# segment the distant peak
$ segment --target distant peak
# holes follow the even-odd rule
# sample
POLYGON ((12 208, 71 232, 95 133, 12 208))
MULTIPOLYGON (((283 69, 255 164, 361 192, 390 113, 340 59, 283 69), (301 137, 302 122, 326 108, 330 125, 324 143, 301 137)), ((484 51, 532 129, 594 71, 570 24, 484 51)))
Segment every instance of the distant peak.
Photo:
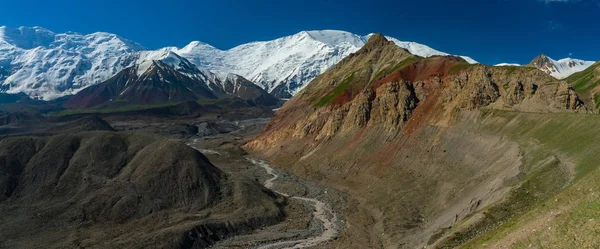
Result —
POLYGON ((195 46, 206 45, 208 44, 198 41, 193 41, 189 43, 188 46, 195 46))
POLYGON ((547 67, 553 66, 552 59, 544 54, 541 54, 535 58, 531 61, 530 65, 531 65, 535 66, 539 68, 549 66, 547 67))
POLYGON ((382 34, 378 33, 376 33, 371 36, 363 47, 362 50, 366 50, 369 51, 375 48, 377 48, 385 46, 394 42, 392 42, 385 38, 382 34))
POLYGON ((207 43, 206 43, 199 41, 194 41, 190 42, 187 46, 186 44, 185 48, 204 47, 209 47, 213 48, 213 46, 207 43))
POLYGON ((380 44, 386 44, 390 41, 384 37, 381 33, 375 33, 368 39, 367 44, 371 43, 380 44))
POLYGON ((180 49, 178 49, 178 51, 182 51, 184 53, 189 53, 196 50, 202 51, 203 50, 218 50, 218 49, 211 45, 203 42, 197 41, 193 41, 184 47, 180 49))

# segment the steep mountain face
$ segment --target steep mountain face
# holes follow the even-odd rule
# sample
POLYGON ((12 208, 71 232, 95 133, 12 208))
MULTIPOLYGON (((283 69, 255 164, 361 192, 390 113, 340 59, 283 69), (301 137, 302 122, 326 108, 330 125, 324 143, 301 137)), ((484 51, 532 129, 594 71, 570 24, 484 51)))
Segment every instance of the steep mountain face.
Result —
MULTIPOLYGON (((385 248, 420 248, 437 242, 449 228, 460 225, 463 220, 475 215, 506 197, 515 179, 520 179, 522 160, 518 144, 495 135, 488 135, 478 132, 478 114, 503 110, 526 112, 589 112, 577 93, 569 85, 533 68, 521 67, 493 67, 469 64, 462 58, 449 56, 417 57, 379 35, 374 35, 363 47, 314 80, 281 108, 259 136, 245 145, 247 149, 297 173, 348 192, 359 200, 362 206, 350 212, 365 210, 373 217, 374 223, 363 238, 355 238, 356 242, 375 239, 385 248)), ((351 214, 347 214, 350 223, 354 222, 351 214)))
POLYGON ((260 87, 241 76, 234 74, 227 73, 229 74, 223 74, 218 76, 218 80, 214 81, 219 84, 211 89, 218 89, 226 94, 243 100, 252 105, 269 106, 274 106, 278 104, 279 100, 272 95, 267 92, 260 87))
MULTIPOLYGON (((176 71, 190 78, 199 82, 212 91, 215 96, 220 97, 235 97, 244 100, 251 104, 256 104, 266 106, 272 106, 277 105, 278 100, 261 88, 252 82, 239 75, 228 73, 224 73, 216 74, 208 70, 198 68, 188 60, 165 48, 155 51, 145 51, 141 52, 136 63, 138 66, 147 61, 160 61, 169 66, 176 71)), ((144 66, 140 66, 138 70, 144 70, 144 66)))
POLYGON ((0 72, 1 90, 10 93, 24 92, 30 96, 47 100, 74 93, 88 86, 102 82, 115 75, 123 69, 132 65, 136 58, 135 51, 144 50, 142 46, 126 40, 114 34, 98 33, 83 35, 75 33, 57 34, 40 27, 11 29, 7 27, 0 27, 0 72))
MULTIPOLYGON (((243 76, 251 81, 256 83, 277 97, 284 98, 289 98, 304 87, 313 79, 350 54, 361 48, 372 35, 360 36, 348 32, 331 30, 305 31, 289 36, 269 41, 244 44, 228 50, 220 50, 204 43, 198 42, 193 42, 181 49, 173 50, 177 53, 188 59, 201 68, 205 68, 216 71, 234 73, 243 76)), ((424 45, 412 42, 403 42, 390 37, 393 42, 414 54, 424 57, 439 55, 449 55, 424 45)), ((463 57, 472 64, 477 62, 467 57, 463 57)))
POLYGON ((218 99, 204 82, 181 73, 171 67, 162 61, 150 60, 143 62, 136 66, 124 70, 105 82, 86 88, 67 100, 64 106, 71 108, 87 108, 110 104, 137 105, 176 103, 187 101, 195 101, 205 99, 218 99))
POLYGON ((233 97, 241 99, 252 105, 274 106, 278 104, 278 100, 253 83, 238 75, 230 74, 220 77, 209 71, 199 69, 189 61, 166 49, 155 51, 146 51, 140 52, 134 66, 126 69, 105 82, 86 88, 71 98, 65 103, 65 107, 76 108, 87 108, 109 104, 118 105, 161 104, 233 97))
POLYGON ((592 61, 586 61, 575 59, 569 58, 565 58, 557 61, 547 56, 542 54, 535 58, 529 65, 537 68, 558 79, 564 79, 573 74, 584 70, 590 66, 595 63, 592 61))

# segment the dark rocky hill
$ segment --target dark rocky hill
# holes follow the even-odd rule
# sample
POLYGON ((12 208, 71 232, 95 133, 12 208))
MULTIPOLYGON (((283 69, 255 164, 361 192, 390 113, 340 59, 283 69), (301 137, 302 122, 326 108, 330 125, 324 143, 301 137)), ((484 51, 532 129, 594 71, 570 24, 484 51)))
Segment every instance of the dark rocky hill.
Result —
MULTIPOLYGON (((204 248, 225 237, 278 221, 282 215, 275 196, 256 183, 237 179, 233 181, 224 173, 215 167, 199 152, 183 144, 162 139, 126 133, 95 131, 89 132, 63 134, 45 137, 9 137, 0 141, 0 247, 7 248, 204 248)), ((92 118, 77 121, 85 126, 92 124, 102 126, 105 122, 92 118)))

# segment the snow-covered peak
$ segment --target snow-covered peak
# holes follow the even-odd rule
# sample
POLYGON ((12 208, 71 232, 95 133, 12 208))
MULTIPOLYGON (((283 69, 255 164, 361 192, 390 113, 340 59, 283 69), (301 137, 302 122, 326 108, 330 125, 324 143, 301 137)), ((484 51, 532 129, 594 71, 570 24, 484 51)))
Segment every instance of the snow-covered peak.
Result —
POLYGON ((311 38, 333 47, 345 43, 352 45, 352 46, 361 47, 365 42, 364 38, 349 32, 344 31, 332 30, 314 30, 312 31, 306 31, 300 32, 308 34, 311 38))
POLYGON ((220 51, 220 50, 206 43, 201 42, 197 41, 193 41, 184 47, 180 49, 176 48, 171 49, 182 53, 189 54, 205 52, 211 52, 220 51))
MULTIPOLYGON (((274 94, 278 97, 288 98, 300 90, 317 76, 350 54, 359 50, 373 34, 362 36, 348 32, 335 30, 314 30, 312 31, 304 31, 274 40, 253 42, 237 46, 228 50, 221 50, 207 44, 198 42, 193 42, 181 49, 172 50, 201 68, 205 68, 215 72, 234 73, 256 83, 267 91, 274 94)), ((401 41, 391 37, 387 38, 412 53, 424 57, 428 57, 436 55, 450 55, 418 43, 401 41)), ((462 57, 470 63, 477 63, 476 61, 468 57, 462 57)))
POLYGON ((139 56, 136 63, 141 63, 145 61, 161 61, 175 68, 180 65, 183 60, 186 60, 174 52, 167 49, 160 49, 158 50, 153 50, 143 51, 139 52, 139 56))
POLYGON ((10 28, 3 25, 0 29, 0 40, 5 42, 16 47, 24 49, 31 49, 40 46, 49 46, 54 40, 54 33, 46 29, 39 27, 28 27, 10 28))
MULTIPOLYGON (((279 97, 288 98, 300 90, 316 77, 350 54, 359 50, 368 40, 371 35, 363 36, 336 30, 322 30, 306 31, 268 41, 260 41, 243 44, 227 50, 221 50, 203 42, 195 41, 182 48, 168 47, 153 51, 147 51, 140 45, 113 34, 102 32, 90 34, 68 33, 58 34, 39 27, 13 29, 5 27, 0 27, 0 90, 12 93, 23 92, 37 98, 50 99, 77 92, 85 87, 105 81, 125 68, 137 66, 140 74, 145 72, 146 61, 159 61, 190 77, 200 79, 208 84, 219 81, 215 72, 231 73, 256 83, 267 91, 279 97)), ((405 48, 414 54, 424 57, 447 54, 418 43, 402 41, 387 37, 399 46, 405 48)), ((472 63, 476 62, 468 57, 462 57, 472 63)))
POLYGON ((555 60, 547 56, 542 54, 534 59, 530 64, 531 65, 545 72, 558 79, 563 79, 577 72, 583 71, 595 63, 594 61, 586 61, 577 59, 567 58, 555 60))
POLYGON ((48 100, 68 94, 73 94, 88 86, 105 81, 125 68, 132 66, 135 61, 137 51, 141 51, 144 47, 113 34, 100 32, 87 35, 72 32, 59 34, 40 27, 23 27, 15 29, 6 27, 1 27, 0 32, 0 65, 2 69, 0 73, 0 89, 9 93, 15 93, 22 92, 34 97, 48 100))
POLYGON ((521 66, 520 64, 514 63, 500 63, 498 64, 494 65, 496 66, 521 66))

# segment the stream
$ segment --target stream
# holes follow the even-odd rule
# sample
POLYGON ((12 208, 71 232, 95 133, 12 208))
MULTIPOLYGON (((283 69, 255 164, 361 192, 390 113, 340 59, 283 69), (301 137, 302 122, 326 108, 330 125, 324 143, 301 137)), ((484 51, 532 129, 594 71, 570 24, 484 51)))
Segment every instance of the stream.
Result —
POLYGON ((306 248, 313 247, 336 238, 340 229, 337 224, 338 218, 328 205, 318 199, 296 196, 292 196, 286 193, 280 192, 274 189, 274 181, 280 177, 275 172, 275 171, 267 162, 260 160, 247 158, 253 164, 262 168, 272 177, 266 180, 263 185, 267 188, 286 197, 296 199, 307 203, 314 208, 313 215, 313 220, 317 221, 322 226, 323 230, 322 233, 315 236, 303 239, 284 241, 279 241, 259 246, 258 249, 302 248, 306 248))

